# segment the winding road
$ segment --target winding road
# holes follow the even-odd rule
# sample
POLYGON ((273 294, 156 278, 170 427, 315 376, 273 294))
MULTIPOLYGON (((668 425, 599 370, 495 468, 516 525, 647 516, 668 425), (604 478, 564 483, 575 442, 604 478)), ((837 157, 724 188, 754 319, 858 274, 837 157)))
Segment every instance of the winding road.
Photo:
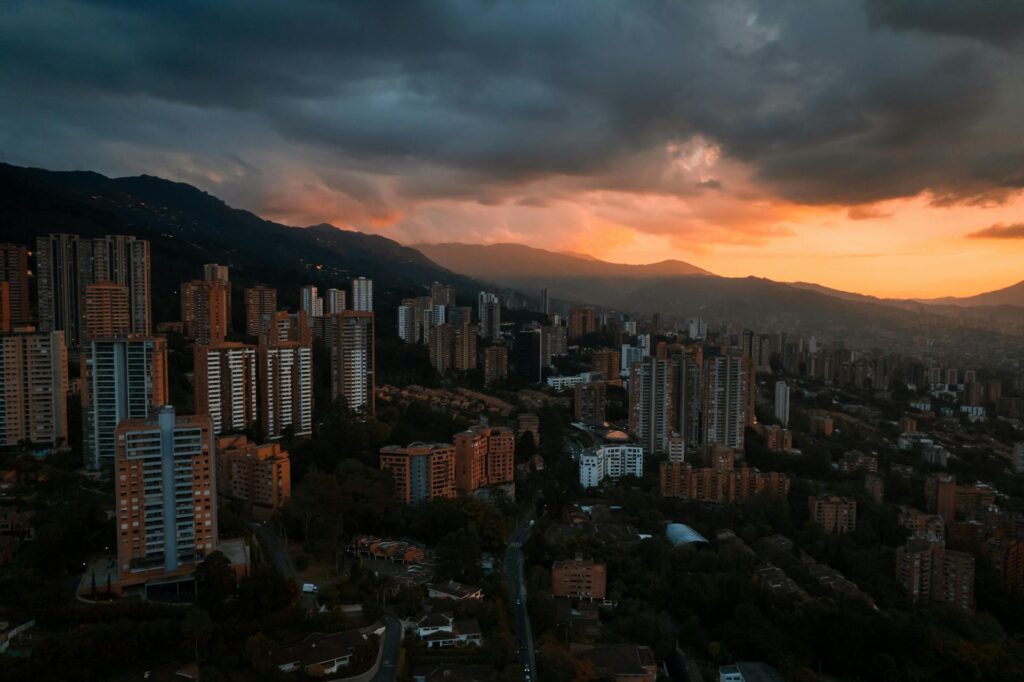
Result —
MULTIPOLYGON (((401 622, 395 615, 389 613, 381 617, 386 627, 381 642, 383 654, 379 671, 371 678, 371 682, 394 682, 396 678, 399 654, 403 639, 403 628, 401 622)), ((270 527, 255 523, 251 525, 259 542, 270 562, 281 575, 295 583, 297 587, 301 586, 301 580, 292 562, 283 539, 270 527)))

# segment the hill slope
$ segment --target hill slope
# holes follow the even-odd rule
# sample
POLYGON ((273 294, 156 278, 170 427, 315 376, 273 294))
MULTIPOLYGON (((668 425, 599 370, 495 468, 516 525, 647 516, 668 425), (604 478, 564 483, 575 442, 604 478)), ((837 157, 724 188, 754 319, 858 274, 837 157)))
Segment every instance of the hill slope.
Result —
POLYGON ((3 240, 34 246, 35 236, 63 231, 89 236, 108 234, 131 234, 151 240, 153 264, 154 316, 157 321, 178 319, 177 291, 180 282, 201 276, 203 262, 218 262, 230 265, 233 285, 240 286, 261 282, 278 288, 280 306, 297 306, 298 288, 307 283, 344 288, 349 278, 362 275, 375 279, 375 295, 383 302, 420 290, 434 279, 455 285, 468 299, 480 286, 472 280, 444 269, 414 249, 379 236, 340 230, 326 224, 304 229, 282 225, 232 207, 195 187, 150 176, 110 178, 91 172, 55 172, 0 164, 0 224, 4 225, 3 240))
POLYGON ((682 261, 670 260, 644 265, 632 265, 608 262, 591 257, 550 251, 517 244, 476 245, 459 243, 418 244, 414 247, 442 266, 471 277, 522 291, 536 297, 538 288, 547 287, 552 297, 564 300, 598 303, 605 301, 625 289, 632 289, 644 283, 673 277, 710 276, 708 271, 682 261))
POLYGON ((1024 280, 1008 287, 967 297, 946 297, 934 299, 921 299, 920 303, 950 305, 965 307, 992 306, 1002 306, 1007 305, 1011 306, 1024 307, 1024 280))

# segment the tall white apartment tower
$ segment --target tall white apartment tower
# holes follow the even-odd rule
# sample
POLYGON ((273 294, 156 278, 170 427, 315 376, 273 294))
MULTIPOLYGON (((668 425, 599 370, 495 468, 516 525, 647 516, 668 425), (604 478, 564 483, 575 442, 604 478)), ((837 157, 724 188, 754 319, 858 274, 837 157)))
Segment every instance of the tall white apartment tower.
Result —
POLYGON ((323 317, 323 299, 318 296, 318 288, 314 285, 307 285, 300 288, 300 309, 306 313, 308 319, 311 324, 313 318, 323 317))
POLYGON ((500 303, 496 295, 481 290, 478 295, 478 313, 480 329, 480 338, 496 339, 500 337, 501 316, 500 315, 500 303))
POLYGON ((333 317, 336 327, 335 337, 336 341, 331 354, 332 398, 343 397, 350 410, 373 414, 375 410, 374 316, 373 312, 357 311, 346 311, 333 317))
POLYGON ((304 436, 312 434, 313 393, 312 386, 312 351, 310 346, 299 341, 280 341, 272 345, 264 344, 259 347, 258 365, 260 422, 266 436, 271 439, 279 439, 289 426, 295 435, 304 436))
POLYGON ((232 342, 223 342, 207 346, 197 345, 194 349, 195 413, 209 415, 214 435, 243 431, 256 424, 258 418, 257 401, 257 351, 255 346, 232 342))
POLYGON ((724 351, 713 347, 705 350, 704 360, 703 385, 704 446, 722 444, 734 449, 743 447, 745 428, 753 417, 751 376, 752 366, 749 359, 740 351, 724 351))
POLYGON ((373 287, 373 280, 363 277, 359 277, 352 280, 351 286, 352 294, 352 310, 359 312, 371 312, 374 310, 373 287))
POLYGON ((782 423, 783 427, 788 427, 790 407, 790 388, 785 381, 777 381, 775 385, 775 393, 774 414, 777 419, 782 423))
POLYGON ((645 356, 631 367, 629 391, 629 430, 636 435, 645 451, 650 455, 667 454, 671 416, 671 393, 670 362, 649 356, 645 356))
POLYGON ((325 299, 326 311, 327 316, 338 314, 346 310, 347 302, 346 292, 343 289, 331 288, 327 290, 325 299))

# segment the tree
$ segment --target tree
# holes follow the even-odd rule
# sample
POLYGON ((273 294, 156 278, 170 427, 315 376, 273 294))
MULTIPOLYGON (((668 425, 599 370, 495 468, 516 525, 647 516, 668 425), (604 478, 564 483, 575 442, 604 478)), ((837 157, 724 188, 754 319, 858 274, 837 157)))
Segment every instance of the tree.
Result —
POLYGON ((479 536, 473 529, 460 529, 446 536, 437 547, 438 566, 436 575, 440 579, 452 579, 464 582, 473 583, 479 581, 482 577, 481 559, 482 555, 479 536))
POLYGON ((227 608, 226 604, 229 599, 235 595, 236 585, 235 573, 229 559, 222 552, 216 551, 206 557, 200 565, 196 567, 195 575, 196 595, 197 605, 215 618, 225 617, 227 608))

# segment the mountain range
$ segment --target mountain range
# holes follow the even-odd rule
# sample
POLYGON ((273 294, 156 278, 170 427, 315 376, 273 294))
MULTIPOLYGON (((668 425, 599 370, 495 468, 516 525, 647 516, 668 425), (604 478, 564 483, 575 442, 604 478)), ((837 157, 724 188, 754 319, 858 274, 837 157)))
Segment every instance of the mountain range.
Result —
POLYGON ((395 306, 402 297, 421 294, 434 280, 456 285, 461 301, 469 303, 480 288, 490 286, 517 291, 535 299, 543 286, 562 303, 585 303, 632 313, 685 317, 702 316, 713 322, 730 322, 755 328, 796 330, 863 343, 911 346, 924 335, 949 337, 948 329, 964 334, 980 331, 1024 335, 1024 283, 978 296, 921 301, 874 298, 808 283, 783 283, 755 277, 726 278, 680 260, 669 260, 646 265, 610 263, 587 256, 549 251, 516 244, 420 244, 413 248, 379 236, 344 230, 325 224, 303 227, 286 226, 233 207, 196 187, 151 176, 109 178, 93 172, 57 172, 0 164, 0 223, 5 241, 33 245, 37 235, 65 231, 89 236, 123 233, 147 238, 152 242, 154 311, 156 321, 178 319, 177 288, 182 281, 200 276, 202 263, 218 262, 230 265, 235 286, 264 283, 279 289, 280 306, 296 307, 301 284, 344 287, 352 276, 373 277, 382 333, 391 330, 395 306))
MULTIPOLYGON (((178 289, 180 282, 201 277, 203 263, 214 262, 230 265, 232 282, 236 287, 260 283, 276 287, 281 307, 297 307, 300 287, 306 284, 344 288, 352 276, 366 276, 375 279, 375 298, 386 307, 393 307, 402 296, 419 295, 435 280, 455 285, 468 302, 480 287, 477 282, 442 268, 418 251, 383 237, 342 230, 323 224, 301 229, 265 220, 248 211, 232 208, 221 200, 190 185, 151 176, 109 178, 94 172, 57 172, 0 164, 0 225, 4 226, 1 240, 34 246, 36 236, 59 232, 76 233, 86 237, 108 234, 132 234, 151 241, 155 321, 178 319, 178 289)), ((237 307, 242 305, 241 295, 232 298, 237 307)))

